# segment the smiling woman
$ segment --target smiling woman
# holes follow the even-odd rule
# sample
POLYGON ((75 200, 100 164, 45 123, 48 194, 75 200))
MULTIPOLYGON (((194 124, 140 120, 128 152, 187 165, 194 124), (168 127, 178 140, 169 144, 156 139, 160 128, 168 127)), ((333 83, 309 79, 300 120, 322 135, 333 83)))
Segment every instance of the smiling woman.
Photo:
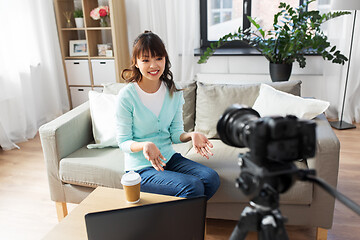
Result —
MULTIPOLYGON (((0 146, 5 149, 10 149, 17 146, 13 143, 21 142, 34 137, 40 125, 62 114, 64 110, 68 109, 62 66, 60 55, 60 50, 57 39, 55 21, 52 1, 23 1, 19 0, 9 1, 0 0, 0 5, 5 9, 16 9, 16 21, 6 22, 2 21, 1 26, 1 32, 6 33, 0 39, 0 97, 0 121, 3 131, 0 131, 0 146)), ((10 11, 3 11, 3 19, 14 19, 14 12, 10 11)))
POLYGON ((213 146, 204 134, 197 132, 184 132, 182 112, 184 100, 182 91, 176 88, 170 68, 170 61, 165 46, 159 36, 149 31, 145 31, 136 38, 133 45, 131 68, 124 70, 122 75, 128 85, 122 88, 117 96, 116 105, 116 137, 119 147, 125 154, 125 171, 135 171, 141 175, 141 191, 188 198, 205 195, 209 199, 214 195, 220 184, 218 175, 213 169, 186 158, 174 150, 172 144, 191 141, 196 152, 207 159, 213 154, 210 150, 213 146))

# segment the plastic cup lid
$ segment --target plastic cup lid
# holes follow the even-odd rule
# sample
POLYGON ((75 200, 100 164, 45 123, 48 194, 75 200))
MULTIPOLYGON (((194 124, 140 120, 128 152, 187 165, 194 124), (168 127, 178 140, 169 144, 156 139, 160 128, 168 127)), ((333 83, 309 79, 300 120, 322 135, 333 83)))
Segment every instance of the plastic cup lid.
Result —
POLYGON ((141 178, 139 174, 133 171, 131 171, 123 175, 121 180, 121 184, 127 186, 132 186, 137 184, 141 182, 141 178))

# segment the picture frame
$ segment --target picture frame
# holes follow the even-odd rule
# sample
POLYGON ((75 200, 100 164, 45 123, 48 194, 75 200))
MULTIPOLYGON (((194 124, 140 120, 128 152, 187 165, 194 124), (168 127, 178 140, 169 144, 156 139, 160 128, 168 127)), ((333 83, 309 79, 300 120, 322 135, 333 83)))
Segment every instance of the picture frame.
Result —
POLYGON ((70 40, 69 43, 69 52, 70 56, 86 56, 88 55, 88 51, 87 42, 86 40, 70 40))
POLYGON ((98 56, 109 56, 106 54, 106 50, 107 51, 112 49, 112 45, 109 43, 107 44, 97 44, 98 52, 98 56))

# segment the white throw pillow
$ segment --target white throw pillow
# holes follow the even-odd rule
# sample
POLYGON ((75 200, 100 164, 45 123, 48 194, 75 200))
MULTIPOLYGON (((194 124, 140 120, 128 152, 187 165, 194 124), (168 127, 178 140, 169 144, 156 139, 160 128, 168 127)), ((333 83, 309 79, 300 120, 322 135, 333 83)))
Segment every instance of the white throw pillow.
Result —
POLYGON ((89 91, 89 98, 90 110, 92 122, 92 126, 95 144, 90 144, 86 147, 90 149, 94 148, 115 147, 118 147, 116 140, 115 107, 116 95, 96 92, 97 91, 89 91))
POLYGON ((277 90, 270 86, 265 84, 261 84, 259 95, 254 104, 253 107, 260 115, 261 117, 277 115, 283 116, 290 115, 295 115, 296 117, 309 120, 324 112, 328 108, 330 104, 325 101, 314 99, 306 99, 286 93, 277 90))

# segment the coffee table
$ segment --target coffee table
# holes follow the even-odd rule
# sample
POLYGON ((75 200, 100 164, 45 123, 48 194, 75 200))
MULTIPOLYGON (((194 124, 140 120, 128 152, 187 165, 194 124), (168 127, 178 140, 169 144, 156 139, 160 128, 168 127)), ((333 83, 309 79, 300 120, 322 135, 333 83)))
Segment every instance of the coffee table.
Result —
POLYGON ((63 239, 69 240, 73 239, 80 240, 87 239, 87 235, 85 221, 85 215, 88 213, 123 208, 125 208, 143 205, 178 200, 182 198, 177 197, 155 194, 141 192, 141 198, 139 202, 135 204, 130 204, 126 202, 124 190, 122 189, 117 189, 101 187, 97 187, 94 191, 77 206, 59 223, 42 239, 49 240, 65 240, 63 239))

